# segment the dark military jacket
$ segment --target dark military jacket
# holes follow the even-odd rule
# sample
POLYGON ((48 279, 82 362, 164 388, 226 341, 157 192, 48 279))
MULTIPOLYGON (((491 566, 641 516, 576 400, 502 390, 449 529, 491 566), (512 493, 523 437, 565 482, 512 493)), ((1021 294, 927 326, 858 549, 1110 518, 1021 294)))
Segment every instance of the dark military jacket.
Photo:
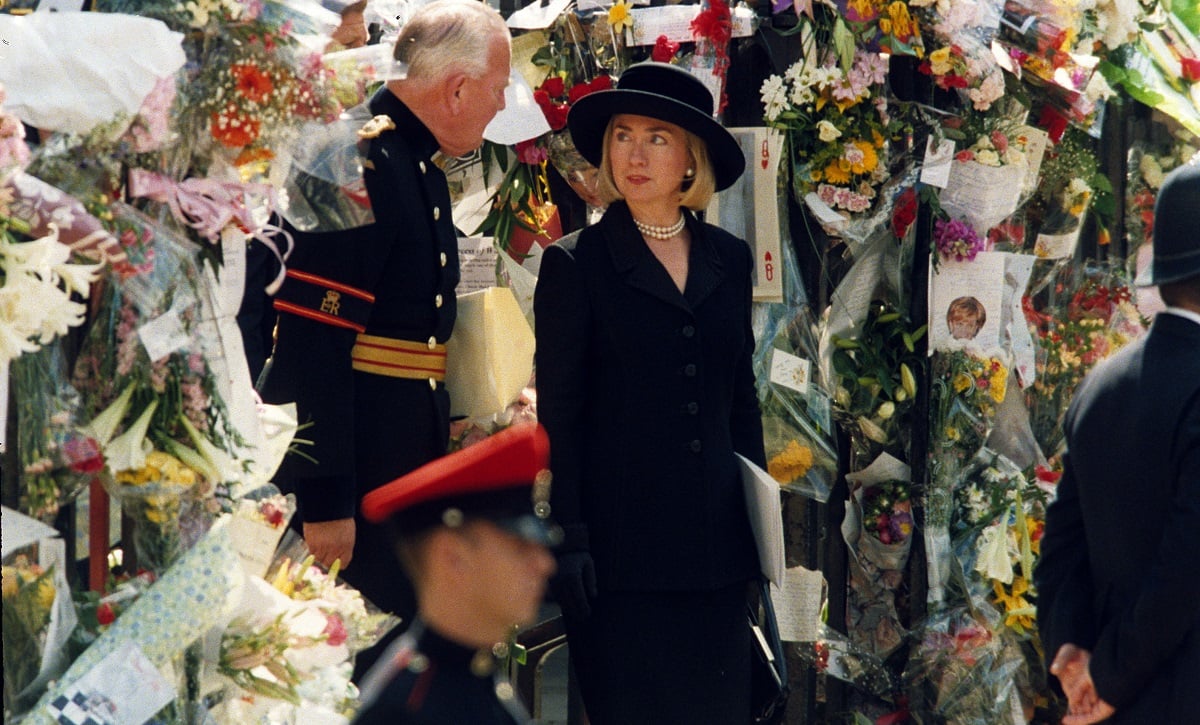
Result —
POLYGON ((758 559, 747 516, 735 451, 764 466, 762 430, 751 360, 755 343, 751 327, 752 257, 746 242, 688 215, 688 229, 692 239, 685 293, 681 293, 640 235, 624 202, 612 204, 599 223, 546 249, 535 294, 538 413, 551 439, 552 505, 554 516, 568 532, 567 547, 582 546, 578 534, 585 531, 601 589, 628 591, 708 590, 759 576, 758 559))
POLYGON ((380 660, 364 684, 364 705, 354 722, 359 724, 404 725, 519 725, 530 722, 527 714, 516 699, 511 684, 498 672, 496 660, 491 653, 462 646, 431 630, 419 619, 396 644, 388 656, 380 660))
POLYGON ((363 141, 365 182, 375 219, 370 225, 345 231, 295 234, 295 250, 289 260, 287 278, 274 303, 280 314, 274 360, 262 393, 268 403, 296 402, 300 423, 312 422, 298 437, 314 442, 301 450, 317 462, 293 454, 287 457, 277 479, 298 495, 301 520, 311 522, 353 517, 361 495, 445 453, 448 432, 449 400, 441 382, 385 377, 351 369, 351 351, 358 333, 432 344, 446 342, 456 321, 455 287, 459 278, 456 232, 451 220, 451 202, 445 176, 432 160, 439 147, 433 133, 392 93, 383 87, 368 103, 372 114, 389 116, 395 127, 363 141))

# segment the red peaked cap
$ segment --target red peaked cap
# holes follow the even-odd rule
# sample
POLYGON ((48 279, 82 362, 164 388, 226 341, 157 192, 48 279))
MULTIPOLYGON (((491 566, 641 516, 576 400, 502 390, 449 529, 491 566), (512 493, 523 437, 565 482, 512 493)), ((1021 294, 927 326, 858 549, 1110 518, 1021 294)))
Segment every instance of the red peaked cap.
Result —
POLYGON ((557 543, 558 531, 546 520, 549 514, 549 438, 540 424, 523 424, 508 428, 466 448, 433 461, 368 493, 362 500, 362 512, 367 520, 378 523, 393 518, 403 534, 437 525, 458 526, 467 518, 486 518, 524 538, 551 545, 557 543))

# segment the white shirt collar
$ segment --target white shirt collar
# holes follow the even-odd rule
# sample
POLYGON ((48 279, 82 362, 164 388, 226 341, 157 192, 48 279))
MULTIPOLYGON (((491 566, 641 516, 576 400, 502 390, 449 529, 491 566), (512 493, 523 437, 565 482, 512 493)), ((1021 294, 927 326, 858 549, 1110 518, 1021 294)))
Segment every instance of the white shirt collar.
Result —
POLYGON ((1190 320, 1197 324, 1200 324, 1200 313, 1182 308, 1169 306, 1162 311, 1164 312, 1180 316, 1190 320))

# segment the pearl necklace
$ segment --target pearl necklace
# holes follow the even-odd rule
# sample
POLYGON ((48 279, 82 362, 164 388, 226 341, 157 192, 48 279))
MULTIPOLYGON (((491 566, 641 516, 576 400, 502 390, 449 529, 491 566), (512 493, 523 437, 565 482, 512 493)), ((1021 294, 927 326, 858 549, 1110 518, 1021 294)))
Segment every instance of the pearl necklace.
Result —
POLYGON ((679 234, 683 229, 685 225, 685 215, 681 212, 678 221, 671 225, 667 226, 661 226, 646 224, 634 218, 635 225, 643 235, 654 239, 663 240, 669 239, 679 234))

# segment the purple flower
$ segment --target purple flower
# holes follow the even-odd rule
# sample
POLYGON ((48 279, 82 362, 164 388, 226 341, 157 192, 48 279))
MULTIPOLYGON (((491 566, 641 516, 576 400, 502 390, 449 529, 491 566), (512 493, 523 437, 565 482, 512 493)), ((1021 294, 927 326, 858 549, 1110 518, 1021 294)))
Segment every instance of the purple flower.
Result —
POLYGON ((935 221, 934 238, 938 250, 944 258, 959 261, 969 261, 974 260, 977 254, 984 250, 985 242, 968 223, 956 219, 944 220, 940 219, 935 221))

